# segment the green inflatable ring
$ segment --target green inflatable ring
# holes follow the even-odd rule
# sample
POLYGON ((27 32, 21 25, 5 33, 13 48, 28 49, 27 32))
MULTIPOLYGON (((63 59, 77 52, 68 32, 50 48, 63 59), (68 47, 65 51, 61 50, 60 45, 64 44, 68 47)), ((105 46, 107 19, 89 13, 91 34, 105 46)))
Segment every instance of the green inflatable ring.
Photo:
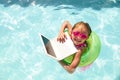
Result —
MULTIPOLYGON (((98 56, 100 52, 101 47, 101 43, 99 38, 97 34, 94 32, 92 32, 87 41, 88 45, 88 47, 84 52, 81 57, 81 59, 79 65, 79 66, 84 67, 82 66, 86 66, 94 62, 98 56)), ((73 59, 75 54, 72 55, 64 59, 63 58, 63 62, 67 64, 71 64, 71 63, 73 59)))

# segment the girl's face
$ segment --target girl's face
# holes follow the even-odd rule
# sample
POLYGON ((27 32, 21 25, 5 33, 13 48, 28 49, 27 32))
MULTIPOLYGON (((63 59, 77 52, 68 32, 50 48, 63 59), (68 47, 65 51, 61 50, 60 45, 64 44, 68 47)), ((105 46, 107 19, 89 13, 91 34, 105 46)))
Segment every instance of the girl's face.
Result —
POLYGON ((88 39, 89 35, 87 28, 83 25, 78 25, 80 26, 75 27, 72 31, 71 37, 74 44, 77 45, 84 43, 87 39, 88 39))

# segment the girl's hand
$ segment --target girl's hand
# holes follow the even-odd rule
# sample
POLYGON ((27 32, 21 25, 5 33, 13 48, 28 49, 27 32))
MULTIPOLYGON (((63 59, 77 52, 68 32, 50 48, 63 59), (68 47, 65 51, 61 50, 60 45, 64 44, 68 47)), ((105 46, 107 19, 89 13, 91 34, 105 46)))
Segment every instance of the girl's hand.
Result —
POLYGON ((65 34, 66 33, 62 32, 58 35, 57 40, 58 41, 64 43, 65 41, 65 39, 67 39, 65 34))

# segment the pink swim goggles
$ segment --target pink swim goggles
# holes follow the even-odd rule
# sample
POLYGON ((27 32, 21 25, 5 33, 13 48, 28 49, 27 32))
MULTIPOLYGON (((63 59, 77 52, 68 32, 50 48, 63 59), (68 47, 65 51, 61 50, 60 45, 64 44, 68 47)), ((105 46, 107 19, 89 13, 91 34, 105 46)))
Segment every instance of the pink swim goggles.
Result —
POLYGON ((83 33, 81 33, 77 31, 76 32, 72 32, 72 33, 75 37, 79 37, 83 39, 86 39, 87 37, 87 35, 83 33))

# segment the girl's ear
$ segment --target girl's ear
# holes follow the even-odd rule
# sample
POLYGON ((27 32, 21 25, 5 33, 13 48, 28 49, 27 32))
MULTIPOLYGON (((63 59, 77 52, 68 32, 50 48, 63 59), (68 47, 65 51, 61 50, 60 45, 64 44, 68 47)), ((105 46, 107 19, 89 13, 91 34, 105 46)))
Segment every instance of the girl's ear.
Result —
POLYGON ((86 41, 89 37, 89 34, 86 39, 86 41))

